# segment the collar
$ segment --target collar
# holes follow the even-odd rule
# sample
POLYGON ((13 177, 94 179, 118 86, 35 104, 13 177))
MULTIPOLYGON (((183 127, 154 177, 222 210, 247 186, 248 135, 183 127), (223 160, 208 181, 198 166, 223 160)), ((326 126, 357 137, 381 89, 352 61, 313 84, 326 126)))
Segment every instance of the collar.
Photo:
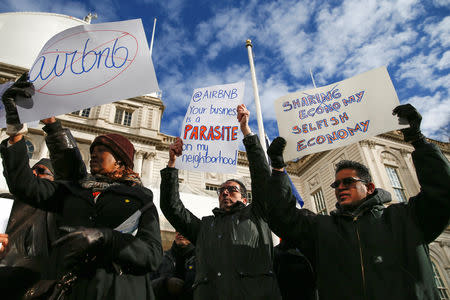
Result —
POLYGON ((231 214, 237 211, 241 210, 247 206, 243 203, 244 202, 238 201, 232 205, 229 210, 225 210, 220 208, 214 208, 212 211, 215 216, 231 214))
POLYGON ((380 188, 376 188, 374 192, 370 195, 363 199, 361 201, 360 205, 351 210, 344 209, 336 202, 336 209, 329 214, 333 215, 340 215, 354 217, 363 215, 366 211, 380 210, 384 209, 384 204, 392 201, 390 193, 380 188))

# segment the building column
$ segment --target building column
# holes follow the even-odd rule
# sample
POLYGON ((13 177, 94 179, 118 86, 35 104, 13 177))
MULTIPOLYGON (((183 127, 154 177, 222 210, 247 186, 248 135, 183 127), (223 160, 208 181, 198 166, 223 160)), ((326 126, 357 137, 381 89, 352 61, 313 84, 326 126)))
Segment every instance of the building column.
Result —
POLYGON ((38 157, 38 161, 43 158, 47 158, 48 156, 48 149, 46 145, 45 138, 44 139, 40 146, 40 151, 38 157))
POLYGON ((153 171, 154 163, 156 155, 156 152, 151 152, 147 154, 148 166, 146 169, 147 169, 148 175, 148 181, 150 185, 152 184, 153 176, 153 171))
POLYGON ((138 151, 135 156, 134 163, 134 171, 140 175, 141 176, 142 167, 143 157, 143 153, 142 151, 138 151))

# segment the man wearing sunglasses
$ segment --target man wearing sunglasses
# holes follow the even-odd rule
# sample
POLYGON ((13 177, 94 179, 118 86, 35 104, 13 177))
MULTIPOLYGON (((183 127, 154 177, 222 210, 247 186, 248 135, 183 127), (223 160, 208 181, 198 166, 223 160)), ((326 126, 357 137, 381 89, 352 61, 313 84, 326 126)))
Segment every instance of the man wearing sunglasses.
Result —
POLYGON ((274 169, 268 185, 267 196, 269 211, 269 225, 277 235, 292 242, 300 249, 310 247, 314 249, 311 253, 305 252, 315 268, 320 299, 350 299, 354 300, 383 299, 409 300, 420 299, 440 299, 434 280, 432 267, 428 254, 428 245, 440 235, 450 223, 450 166, 448 161, 436 146, 426 141, 420 130, 421 116, 413 106, 407 104, 395 107, 393 114, 408 120, 410 127, 402 130, 406 142, 411 142, 415 149, 412 156, 421 188, 420 193, 410 198, 408 202, 395 204, 385 207, 384 204, 391 201, 391 195, 386 191, 375 187, 367 167, 355 161, 340 161, 336 167, 335 180, 331 185, 337 199, 336 210, 329 215, 308 215, 309 211, 295 208, 295 199, 292 195, 288 178, 283 172, 284 164, 282 155, 286 142, 281 138, 276 138, 267 151, 274 169))
POLYGON ((160 203, 162 212, 176 230, 191 241, 196 246, 196 277, 193 285, 194 293, 194 299, 243 299, 247 300, 256 299, 281 299, 280 293, 273 270, 273 249, 271 232, 266 222, 267 216, 267 210, 263 200, 264 186, 270 175, 270 170, 262 148, 256 135, 252 134, 248 125, 249 112, 244 105, 239 105, 237 109, 241 130, 244 136, 244 144, 246 148, 251 178, 252 192, 252 203, 247 205, 247 190, 243 183, 235 179, 227 180, 218 188, 219 207, 213 210, 213 215, 199 219, 184 207, 179 197, 178 186, 178 170, 174 168, 176 156, 180 156, 182 151, 182 140, 178 139, 170 146, 168 167, 161 171, 161 192, 160 203))

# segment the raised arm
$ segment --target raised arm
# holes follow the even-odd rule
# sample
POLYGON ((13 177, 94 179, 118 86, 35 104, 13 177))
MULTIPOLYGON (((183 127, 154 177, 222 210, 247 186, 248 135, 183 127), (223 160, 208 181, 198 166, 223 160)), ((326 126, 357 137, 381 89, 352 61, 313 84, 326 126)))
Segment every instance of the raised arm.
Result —
POLYGON ((237 108, 238 115, 237 116, 241 130, 244 136, 243 142, 246 149, 247 157, 249 164, 250 175, 251 179, 252 201, 252 205, 255 212, 265 219, 267 218, 267 204, 265 201, 264 192, 265 194, 264 188, 270 176, 270 168, 263 150, 257 135, 252 133, 248 124, 250 113, 244 104, 240 104, 237 108))
POLYGON ((201 226, 201 221, 187 209, 185 207, 181 201, 179 195, 178 169, 174 168, 175 164, 176 156, 180 156, 182 153, 182 146, 183 144, 181 139, 177 138, 175 142, 170 146, 168 167, 161 170, 160 201, 160 207, 164 215, 174 228, 194 244, 196 243, 197 236, 201 226))
POLYGON ((11 193, 22 201, 30 205, 49 211, 58 211, 59 209, 58 193, 62 187, 60 183, 38 178, 34 176, 30 167, 29 166, 29 160, 25 140, 22 136, 21 139, 13 144, 8 145, 9 140, 5 140, 0 144, 0 149, 4 171, 3 173, 11 193))
POLYGON ((301 249, 306 247, 310 248, 311 242, 314 242, 314 226, 317 216, 309 210, 296 208, 296 199, 292 192, 291 184, 287 174, 284 171, 283 153, 286 143, 282 137, 277 137, 268 148, 268 154, 273 164, 273 172, 266 186, 266 196, 269 211, 268 218, 269 227, 279 236, 283 239, 287 239, 301 249))
POLYGON ((55 179, 69 180, 76 181, 86 176, 87 172, 86 167, 82 159, 82 157, 76 142, 69 129, 62 127, 60 121, 57 121, 54 117, 53 117, 42 120, 45 125, 43 129, 47 134, 46 139, 45 137, 46 142, 55 172, 55 179))
POLYGON ((393 112, 400 118, 406 119, 411 127, 402 130, 405 141, 411 142, 415 149, 412 156, 416 171, 417 176, 421 187, 419 194, 409 199, 408 206, 411 211, 412 215, 416 220, 418 225, 422 230, 424 234, 424 242, 429 243, 433 241, 449 225, 450 219, 450 165, 448 161, 436 145, 427 142, 422 134, 420 130, 421 116, 413 106, 407 104, 396 107, 393 112))

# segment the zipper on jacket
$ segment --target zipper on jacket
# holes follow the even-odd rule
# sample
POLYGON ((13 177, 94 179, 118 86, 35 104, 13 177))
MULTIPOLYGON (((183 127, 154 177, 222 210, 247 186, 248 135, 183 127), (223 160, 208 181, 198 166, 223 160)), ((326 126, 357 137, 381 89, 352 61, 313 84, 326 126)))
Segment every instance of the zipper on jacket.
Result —
POLYGON ((353 221, 355 225, 358 242, 359 249, 360 255, 360 260, 362 277, 363 285, 364 298, 367 299, 366 292, 365 269, 364 271, 363 255, 361 246, 361 242, 358 228, 357 223, 358 216, 353 217, 353 221))

